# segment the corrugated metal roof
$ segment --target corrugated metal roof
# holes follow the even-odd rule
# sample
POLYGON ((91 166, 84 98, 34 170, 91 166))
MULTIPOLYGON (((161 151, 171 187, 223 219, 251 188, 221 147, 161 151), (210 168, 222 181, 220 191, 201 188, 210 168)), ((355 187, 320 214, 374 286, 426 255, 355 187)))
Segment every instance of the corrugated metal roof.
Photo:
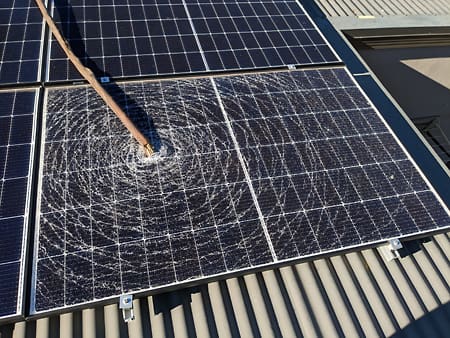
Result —
POLYGON ((378 249, 368 249, 244 276, 211 283, 201 286, 135 300, 134 304, 136 319, 127 325, 123 321, 117 305, 110 305, 0 328, 1 338, 50 337, 218 337, 364 337, 446 337, 450 331, 450 252, 449 233, 436 235, 426 240, 418 240, 406 243, 407 256, 387 263, 378 249))
POLYGON ((450 0, 401 0, 397 1, 387 0, 317 0, 327 16, 333 17, 354 16, 403 16, 426 15, 446 15, 450 14, 450 0))
POLYGON ((396 1, 390 0, 317 0, 315 1, 335 27, 342 30, 357 29, 401 28, 422 27, 448 27, 450 24, 450 0, 400 0, 396 1))

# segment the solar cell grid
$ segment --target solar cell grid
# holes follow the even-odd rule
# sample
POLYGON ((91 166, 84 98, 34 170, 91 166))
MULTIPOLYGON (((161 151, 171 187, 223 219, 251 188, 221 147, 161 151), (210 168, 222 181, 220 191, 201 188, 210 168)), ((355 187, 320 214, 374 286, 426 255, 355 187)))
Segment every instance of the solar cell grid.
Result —
MULTIPOLYGON (((63 0, 53 2, 52 10, 54 19, 69 42, 73 51, 79 56, 83 63, 92 69, 97 76, 126 77, 149 75, 157 75, 198 72, 206 70, 181 0, 166 1, 162 0, 130 0, 118 2, 97 0, 88 2, 77 0, 71 1, 63 0)), ((50 50, 50 65, 47 77, 48 81, 74 80, 81 78, 56 42, 52 40, 50 50)))
POLYGON ((197 34, 208 65, 211 70, 249 69, 290 65, 297 65, 320 64, 340 61, 308 17, 297 1, 273 1, 267 0, 259 1, 186 0, 188 10, 197 34))
POLYGON ((91 90, 83 87, 48 90, 39 201, 37 237, 38 241, 33 273, 32 314, 114 297, 124 292, 153 290, 190 281, 342 249, 425 232, 450 226, 450 217, 395 139, 345 70, 338 68, 128 84, 114 94, 160 152, 155 158, 145 160, 128 133, 91 90))
POLYGON ((0 154, 0 279, 0 319, 16 316, 21 314, 22 305, 23 275, 27 229, 29 192, 31 160, 33 151, 34 117, 36 94, 35 90, 27 91, 0 91, 0 154))
POLYGON ((40 73, 39 69, 40 65, 42 30, 42 18, 33 0, 3 0, 0 4, 0 84, 10 84, 36 82, 40 73))
MULTIPOLYGON (((195 73, 210 70, 214 71, 276 67, 294 64, 299 65, 332 63, 340 61, 296 1, 260 1, 240 2, 164 0, 146 0, 110 2, 91 1, 87 3, 80 0, 53 2, 52 10, 54 18, 76 54, 98 76, 124 77, 195 73)), ((49 53, 50 63, 47 77, 47 81, 60 81, 81 79, 79 75, 70 63, 56 42, 52 40, 49 53)))

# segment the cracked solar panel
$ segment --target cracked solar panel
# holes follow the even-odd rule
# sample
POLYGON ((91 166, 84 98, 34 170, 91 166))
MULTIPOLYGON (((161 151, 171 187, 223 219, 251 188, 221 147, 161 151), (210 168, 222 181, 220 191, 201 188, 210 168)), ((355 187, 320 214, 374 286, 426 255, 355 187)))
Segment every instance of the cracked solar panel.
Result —
POLYGON ((449 226, 449 215, 345 69, 337 68, 157 82, 139 82, 109 89, 135 122, 148 136, 160 154, 146 160, 134 140, 91 90, 84 87, 48 90, 44 125, 43 150, 36 248, 33 273, 31 313, 39 313, 107 299, 129 292, 153 291, 206 278, 378 242, 391 238, 424 233, 449 226))
POLYGON ((450 226, 449 217, 406 154, 361 91, 343 67, 331 70, 315 70, 270 74, 238 76, 216 80, 222 103, 229 119, 246 167, 276 254, 279 259, 286 259, 393 238, 450 226))
POLYGON ((115 116, 107 111, 96 95, 87 88, 56 90, 48 91, 40 208, 35 293, 35 312, 110 297, 127 291, 154 288, 272 261, 244 175, 222 114, 209 79, 125 85, 123 89, 115 89, 114 95, 120 103, 128 107, 128 113, 141 129, 146 130, 153 144, 162 153, 149 160, 144 159, 137 146, 115 116))

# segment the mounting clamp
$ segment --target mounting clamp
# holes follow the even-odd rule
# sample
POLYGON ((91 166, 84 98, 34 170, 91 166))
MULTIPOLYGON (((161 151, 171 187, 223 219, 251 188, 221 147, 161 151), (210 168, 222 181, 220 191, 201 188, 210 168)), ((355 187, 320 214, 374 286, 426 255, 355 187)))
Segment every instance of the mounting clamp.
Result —
POLYGON ((135 319, 133 307, 133 296, 131 295, 121 295, 120 298, 119 304, 119 308, 122 309, 122 313, 124 321, 128 322, 135 319))
POLYGON ((397 259, 401 257, 399 250, 403 248, 403 246, 401 242, 398 238, 393 239, 389 240, 387 244, 381 247, 381 251, 384 257, 387 261, 392 261, 393 259, 397 259))

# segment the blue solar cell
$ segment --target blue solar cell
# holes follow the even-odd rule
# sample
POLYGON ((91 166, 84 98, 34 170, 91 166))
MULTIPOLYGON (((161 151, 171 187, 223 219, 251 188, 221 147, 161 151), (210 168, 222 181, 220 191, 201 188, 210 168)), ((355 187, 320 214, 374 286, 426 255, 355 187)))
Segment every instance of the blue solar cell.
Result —
POLYGON ((361 243, 377 241, 381 240, 381 235, 376 227, 373 222, 370 216, 364 203, 360 202, 355 203, 344 206, 349 217, 350 222, 355 226, 355 230, 357 234, 360 239, 361 243))
POLYGON ((373 186, 372 182, 371 182, 363 169, 359 167, 355 167, 346 169, 347 174, 350 178, 350 179, 358 194, 361 199, 365 200, 378 197, 377 193, 373 186))
POLYGON ((13 116, 11 120, 9 144, 18 144, 31 143, 32 136, 33 120, 33 115, 28 114, 26 115, 13 116))
MULTIPOLYGON (((0 107, 0 118, 3 117, 11 116, 13 113, 13 107, 15 103, 15 93, 13 92, 3 92, 1 96, 2 96, 2 104, 0 107)), ((0 125, 4 125, 2 124, 4 123, 0 124, 0 125)))
POLYGON ((293 238, 292 230, 290 229, 284 216, 279 215, 277 216, 272 216, 265 219, 266 221, 268 231, 271 233, 273 238, 272 243, 275 252, 277 256, 280 260, 299 256, 295 242, 293 238))
POLYGON ((93 268, 92 261, 92 251, 83 251, 85 252, 80 252, 68 254, 65 256, 64 267, 65 271, 64 290, 64 302, 69 305, 89 300, 91 294, 93 294, 93 276, 92 272, 93 268), (82 275, 84 271, 91 271, 91 273, 84 276, 82 280, 76 277, 82 275))
POLYGON ((6 146, 8 145, 10 132, 11 118, 9 117, 2 117, 4 118, 0 118, 0 146, 6 146))
MULTIPOLYGON (((57 257, 47 258, 40 261, 41 263, 38 268, 37 273, 40 279, 40 282, 46 285, 46 286, 40 293, 36 295, 36 306, 35 310, 39 311, 46 308, 53 307, 57 308, 64 305, 64 275, 65 268, 64 267, 64 256, 55 256, 57 257)), ((110 254, 107 259, 109 263, 113 260, 110 254)))
MULTIPOLYGON (((121 286, 120 275, 116 272, 120 270, 119 259, 119 245, 111 245, 109 246, 104 246, 96 248, 93 252, 93 289, 95 297, 102 298, 110 296, 112 294, 117 294, 121 292, 121 286)), ((63 306, 64 304, 57 303, 59 306, 63 306)))
POLYGON ((212 275, 220 273, 226 270, 224 257, 222 253, 222 250, 217 231, 216 227, 210 227, 195 232, 194 235, 199 257, 200 257, 200 265, 203 275, 212 275))
POLYGON ((2 187, 2 198, 0 202, 0 214, 4 217, 13 217, 19 215, 23 215, 25 211, 26 198, 27 190, 27 178, 18 178, 16 179, 9 179, 4 181, 2 187))
POLYGON ((380 166, 397 194, 402 194, 409 193, 412 191, 406 178, 401 171, 398 165, 395 163, 389 162, 391 163, 384 163, 380 164, 380 166))
POLYGON ((154 287, 160 286, 173 283, 176 281, 174 270, 173 262, 171 256, 171 250, 168 236, 163 237, 155 237, 147 241, 146 242, 147 261, 152 262, 153 268, 149 269, 149 273, 150 285, 154 287))
MULTIPOLYGON (((310 223, 305 213, 302 212, 285 215, 286 221, 287 226, 289 227, 292 234, 293 241, 296 245, 299 256, 303 256, 315 253, 320 251, 320 247, 310 223)), ((270 237, 273 237, 272 233, 270 237)))
POLYGON ((307 212, 308 221, 312 230, 314 231, 315 237, 320 247, 320 249, 324 251, 331 250, 341 247, 342 245, 339 240, 336 231, 333 226, 329 219, 327 211, 324 209, 315 209, 307 212))
MULTIPOLYGON (((355 225, 350 218, 348 211, 342 206, 332 207, 327 209, 327 212, 330 222, 334 228, 340 242, 343 247, 355 245, 361 243, 361 239, 355 225)), ((346 201, 343 202, 346 203, 346 201)))
POLYGON ((39 248, 38 257, 50 257, 57 256, 63 254, 64 250, 64 243, 65 221, 65 215, 60 212, 54 213, 49 213, 44 216, 40 224, 42 236, 38 239, 41 244, 39 248))
POLYGON ((421 203, 427 211, 433 220, 435 225, 438 227, 450 223, 450 216, 446 213, 444 209, 440 207, 440 203, 436 199, 431 192, 427 191, 428 192, 422 192, 417 194, 418 197, 421 203))
POLYGON ((21 248, 24 222, 23 217, 14 217, 10 218, 0 219, 0 232, 2 235, 0 239, 0 246, 2 249, 2 254, 0 257, 0 265, 5 263, 14 262, 20 261, 21 257, 21 248))
POLYGON ((403 199, 393 198, 386 198, 382 201, 390 213, 392 218, 402 234, 406 234, 415 232, 420 231, 411 216, 408 212, 403 202, 403 199))
MULTIPOLYGON (((432 229, 436 229, 436 224, 431 217, 432 210, 436 210, 436 207, 432 207, 428 208, 424 204, 415 194, 404 196, 403 201, 407 211, 411 217, 421 230, 432 229)), ((445 223, 445 215, 444 219, 440 221, 445 223)), ((436 202, 433 203, 436 204, 436 202)))
POLYGON ((192 220, 193 227, 196 229, 210 227, 214 226, 214 219, 209 202, 209 197, 207 189, 200 189, 186 190, 187 204, 188 208, 190 211, 190 216, 192 220))
POLYGON ((13 262, 11 263, 0 264, 0 282, 0 294, 1 298, 0 307, 0 317, 7 317, 12 315, 18 313, 18 308, 22 307, 18 303, 18 299, 20 291, 18 283, 21 268, 21 264, 18 262, 13 262))
POLYGON ((142 287, 142 285, 149 285, 148 268, 148 264, 145 259, 137 260, 133 257, 139 256, 140 257, 145 257, 146 254, 145 249, 145 245, 144 241, 135 241, 137 242, 125 243, 124 245, 120 245, 120 256, 123 263, 123 267, 122 282, 125 288, 129 290, 140 290, 142 287))
POLYGON ((272 262, 273 260, 267 241, 263 232, 261 228, 259 220, 255 219, 256 220, 243 221, 240 226, 245 245, 251 266, 256 266, 272 262))
POLYGON ((198 254, 196 250, 196 244, 194 240, 193 233, 189 231, 187 232, 182 232, 174 235, 170 237, 170 241, 171 247, 173 254, 173 262, 175 270, 177 280, 187 280, 200 277, 201 273, 199 259, 198 254))
POLYGON ((373 186, 378 195, 382 197, 391 196, 395 195, 395 191, 391 185, 388 178, 379 165, 374 164, 364 167, 364 170, 366 175, 373 186))
POLYGON ((373 223, 377 226, 378 231, 383 238, 390 238, 397 237, 401 236, 407 233, 403 233, 396 223, 393 227, 393 222, 395 222, 390 211, 386 206, 389 202, 377 200, 372 200, 365 203, 366 210, 367 210, 373 223))
POLYGON ((218 229, 219 237, 225 260, 227 269, 231 270, 235 270, 245 268, 250 266, 249 258, 243 241, 244 241, 238 224, 235 223, 224 226, 219 226, 218 229))
POLYGON ((24 145, 13 145, 8 147, 7 151, 6 164, 6 168, 4 172, 4 179, 10 179, 15 178, 24 177, 28 176, 29 171, 30 157, 31 146, 28 144, 24 145))

